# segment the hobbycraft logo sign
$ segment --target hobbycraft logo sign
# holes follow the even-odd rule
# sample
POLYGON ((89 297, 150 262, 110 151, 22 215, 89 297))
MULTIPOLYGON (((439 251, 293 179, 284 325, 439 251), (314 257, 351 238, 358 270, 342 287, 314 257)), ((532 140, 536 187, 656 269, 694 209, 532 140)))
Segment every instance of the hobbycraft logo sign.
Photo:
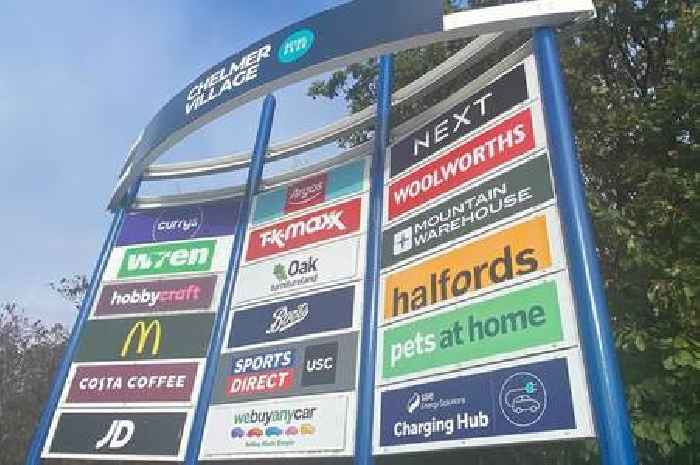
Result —
POLYGON ((388 274, 384 283, 384 302, 383 312, 384 320, 388 321, 401 316, 450 299, 493 286, 514 281, 535 272, 550 269, 553 263, 548 226, 548 216, 538 215, 513 226, 496 231, 431 257, 414 265, 403 268, 393 273, 388 274))
POLYGON ((172 243, 134 248, 128 248, 125 253, 117 276, 121 278, 126 277, 132 277, 192 272, 210 271, 216 245, 216 240, 200 240, 195 241, 172 243))
POLYGON ((505 358, 524 351, 531 353, 536 349, 542 350, 563 341, 564 336, 559 298, 555 282, 549 281, 538 285, 505 294, 471 305, 461 305, 454 309, 424 318, 414 320, 399 326, 391 326, 383 331, 382 377, 387 380, 398 377, 463 367, 484 359, 505 358))
POLYGON ((246 260, 250 261, 296 249, 307 245, 357 232, 360 227, 362 198, 357 198, 336 205, 289 220, 278 223, 252 231, 249 238, 246 260))
POLYGON ((536 146, 533 122, 532 109, 528 108, 505 120, 493 127, 463 142, 443 155, 433 160, 390 185, 388 191, 388 219, 391 220, 463 184, 529 152, 536 146))
POLYGON ((77 366, 69 384, 68 392, 65 399, 65 404, 96 404, 113 403, 190 402, 195 384, 199 364, 195 362, 182 363, 138 364, 82 365, 77 366))
POLYGON ((325 199, 327 183, 327 173, 321 173, 321 174, 308 178, 298 183, 292 185, 288 188, 287 193, 284 211, 290 213, 300 210, 322 203, 325 199))
POLYGON ((94 316, 111 316, 156 313, 170 311, 181 311, 201 309, 210 309, 213 298, 217 280, 217 276, 205 276, 207 277, 125 283, 104 284, 93 315, 94 316))
POLYGON ((580 437, 590 434, 585 425, 579 425, 577 430, 567 362, 567 358, 557 358, 493 371, 461 376, 382 392, 379 437, 379 445, 382 452, 388 451, 394 446, 431 444, 427 449, 450 448, 462 445, 458 440, 484 438, 478 445, 508 443, 508 436, 526 434, 545 440, 554 434, 567 431, 571 437, 580 437))

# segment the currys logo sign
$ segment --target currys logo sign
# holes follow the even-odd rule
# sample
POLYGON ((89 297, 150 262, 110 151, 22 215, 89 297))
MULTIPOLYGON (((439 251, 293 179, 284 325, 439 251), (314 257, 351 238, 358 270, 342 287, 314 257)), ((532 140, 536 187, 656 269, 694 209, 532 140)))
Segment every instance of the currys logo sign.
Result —
POLYGON ((507 442, 507 438, 502 437, 522 434, 537 435, 539 440, 545 440, 564 430, 569 437, 589 436, 592 432, 584 420, 577 425, 569 375, 569 359, 560 356, 557 358, 475 374, 469 374, 441 380, 382 392, 381 396, 379 440, 380 451, 385 452, 396 446, 403 446, 432 443, 431 448, 449 448, 465 444, 460 440, 480 438, 484 439, 479 445, 507 442))
POLYGON ((233 235, 238 219, 240 204, 240 200, 236 198, 201 204, 132 211, 127 214, 115 245, 120 246, 202 238, 233 235))
POLYGON ((228 341, 228 348, 238 348, 249 345, 282 340, 295 337, 317 334, 329 331, 351 328, 352 324, 356 290, 355 285, 299 297, 295 297, 234 312, 231 320, 228 341))
POLYGON ((360 226, 362 198, 356 198, 351 200, 314 212, 252 231, 249 238, 246 260, 249 261, 266 257, 295 249, 318 242, 347 235, 359 230, 360 226))

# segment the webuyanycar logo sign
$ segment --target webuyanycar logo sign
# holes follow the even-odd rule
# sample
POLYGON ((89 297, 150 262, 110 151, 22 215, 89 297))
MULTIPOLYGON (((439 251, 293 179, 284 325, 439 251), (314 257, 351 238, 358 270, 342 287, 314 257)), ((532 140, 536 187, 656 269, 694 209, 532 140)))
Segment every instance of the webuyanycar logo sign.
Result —
POLYGON ((238 280, 246 286, 236 286, 234 296, 235 304, 269 296, 283 295, 355 277, 358 269, 358 251, 360 238, 356 236, 335 241, 304 251, 289 254, 269 260, 265 260, 241 267, 238 280))
POLYGON ((63 410, 58 412, 42 455, 43 458, 79 458, 86 459, 97 458, 114 460, 131 459, 149 460, 154 459, 177 460, 184 452, 182 446, 186 441, 185 423, 187 418, 187 411, 155 412, 131 411, 117 411, 82 412, 63 410))
POLYGON ((552 200, 554 196, 550 176, 547 155, 543 154, 492 179, 444 200, 424 211, 386 229, 383 234, 382 267, 390 267, 400 262, 432 250, 458 238, 465 236, 492 224, 552 200))
MULTIPOLYGON (((453 143, 518 104, 528 99, 528 93, 525 64, 521 63, 505 74, 442 114, 432 120, 395 144, 391 149, 390 162, 390 176, 393 178, 453 143)), ((527 61, 533 61, 530 56, 527 61)))
POLYGON ((276 457, 282 452, 343 451, 346 445, 349 397, 343 394, 331 394, 322 396, 302 397, 271 401, 212 406, 209 411, 203 437, 201 459, 222 458, 249 455, 276 457))
POLYGON ((94 317, 127 315, 144 313, 144 314, 175 311, 210 309, 213 298, 217 280, 217 276, 211 276, 166 280, 104 284, 93 314, 94 317))
POLYGON ((527 153, 536 146, 536 138, 533 123, 534 106, 519 112, 485 131, 466 140, 442 155, 394 182, 388 188, 388 220, 392 220, 402 214, 412 210, 441 195, 518 157, 527 153))
POLYGON ((133 403, 190 402, 195 385, 199 364, 195 362, 178 362, 173 363, 112 364, 106 365, 76 365, 67 385, 67 393, 64 401, 67 405, 74 404, 133 403))
POLYGON ((552 244, 559 248, 559 238, 550 238, 548 223, 552 221, 554 216, 540 214, 512 226, 495 231, 454 247, 417 263, 387 274, 384 282, 383 317, 387 321, 441 302, 489 287, 517 280, 526 275, 551 268, 560 264, 559 250, 553 250, 552 244))
POLYGON ((557 437, 589 437, 593 434, 590 419, 580 418, 577 425, 575 410, 585 410, 585 397, 573 399, 569 375, 572 359, 558 354, 557 358, 474 374, 469 374, 433 382, 418 384, 382 392, 378 427, 379 445, 376 453, 458 447, 469 445, 463 439, 475 439, 469 444, 478 445, 512 443, 514 435, 528 435, 529 439, 547 440, 557 437))
POLYGON ((353 321, 353 312, 355 304, 356 286, 351 286, 299 297, 295 297, 242 310, 235 310, 232 315, 227 344, 229 348, 235 348, 267 342, 280 341, 295 337, 324 333, 330 331, 351 328, 353 321))
POLYGON ((504 358, 514 353, 531 352, 537 348, 548 348, 564 340, 560 302, 555 281, 548 281, 534 286, 510 292, 470 305, 461 304, 451 310, 385 328, 382 333, 382 363, 380 371, 385 382, 397 377, 411 376, 462 367, 484 359, 504 358))
POLYGON ((362 159, 353 161, 330 169, 329 170, 288 185, 260 193, 256 196, 252 221, 254 225, 278 219, 286 214, 309 208, 333 200, 361 192, 365 188, 367 168, 367 160, 362 159))
POLYGON ((202 204, 133 211, 127 214, 116 242, 116 246, 122 246, 149 243, 233 235, 238 219, 241 200, 236 198, 202 204))
POLYGON ((255 350, 237 351, 224 354, 220 358, 214 390, 213 404, 244 402, 244 401, 346 391, 351 391, 355 388, 357 344, 357 332, 306 340, 291 344, 277 345, 255 350))
POLYGON ((360 227, 362 198, 356 198, 351 200, 265 227, 251 231, 248 241, 246 260, 250 261, 293 250, 307 245, 334 238, 340 237, 357 232, 360 227))
POLYGON ((169 243, 139 247, 132 247, 125 250, 117 275, 118 278, 122 278, 195 272, 211 271, 217 240, 199 240, 196 241, 169 243))

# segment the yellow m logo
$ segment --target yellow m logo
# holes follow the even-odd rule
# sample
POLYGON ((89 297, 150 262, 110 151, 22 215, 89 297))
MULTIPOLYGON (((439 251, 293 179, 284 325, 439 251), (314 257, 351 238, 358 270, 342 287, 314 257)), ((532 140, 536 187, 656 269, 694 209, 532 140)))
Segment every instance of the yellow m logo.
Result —
POLYGON ((147 327, 143 320, 135 323, 129 332, 122 346, 121 355, 122 358, 126 357, 133 338, 137 331, 140 331, 136 351, 137 354, 143 354, 146 343, 151 332, 155 329, 154 339, 151 348, 151 355, 157 355, 159 350, 161 335, 161 326, 159 320, 153 320, 147 327))

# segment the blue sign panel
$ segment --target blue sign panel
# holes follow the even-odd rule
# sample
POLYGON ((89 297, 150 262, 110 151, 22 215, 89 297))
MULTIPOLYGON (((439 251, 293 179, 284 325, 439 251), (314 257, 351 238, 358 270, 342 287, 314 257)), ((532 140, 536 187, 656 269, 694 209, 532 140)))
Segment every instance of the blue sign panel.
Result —
POLYGON ((574 430, 576 426, 566 358, 559 358, 482 373, 464 376, 383 392, 381 398, 380 446, 392 446, 500 436, 561 430, 574 430))
POLYGON ((232 320, 228 343, 228 348, 235 348, 253 344, 276 341, 334 330, 349 328, 352 326, 355 291, 354 285, 307 296, 294 298, 263 305, 246 310, 234 312, 232 320))
POLYGON ((121 246, 210 237, 233 235, 238 219, 240 207, 240 198, 233 198, 220 201, 200 204, 131 211, 125 217, 124 222, 116 242, 116 246, 121 246))

